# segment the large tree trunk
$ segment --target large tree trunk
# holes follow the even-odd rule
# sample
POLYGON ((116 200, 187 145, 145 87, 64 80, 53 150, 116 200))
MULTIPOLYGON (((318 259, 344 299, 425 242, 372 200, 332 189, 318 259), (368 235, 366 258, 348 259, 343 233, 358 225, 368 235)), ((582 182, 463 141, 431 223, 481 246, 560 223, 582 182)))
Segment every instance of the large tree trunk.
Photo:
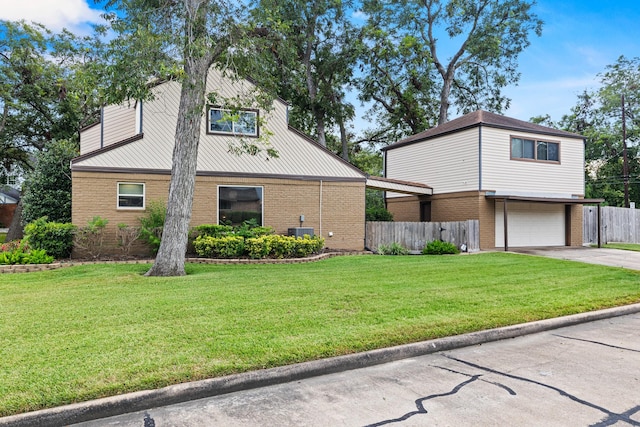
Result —
POLYGON ((6 236, 6 241, 18 240, 23 238, 23 228, 21 220, 22 218, 22 200, 20 200, 14 212, 14 215, 11 222, 9 226, 8 232, 6 236))
POLYGON ((210 62, 209 58, 192 58, 185 61, 185 73, 187 77, 183 81, 176 129, 171 178, 167 206, 167 213, 164 226, 161 244, 153 266, 145 275, 149 276, 180 276, 186 274, 184 267, 192 209, 196 174, 198 148, 203 110, 205 102, 206 82, 210 62))

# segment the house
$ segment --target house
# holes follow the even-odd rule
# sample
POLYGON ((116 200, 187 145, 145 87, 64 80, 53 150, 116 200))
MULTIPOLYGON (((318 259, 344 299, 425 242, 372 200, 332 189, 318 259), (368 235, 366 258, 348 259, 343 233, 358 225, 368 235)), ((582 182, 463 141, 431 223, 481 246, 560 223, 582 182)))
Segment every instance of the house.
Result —
POLYGON ((392 212, 396 221, 459 221, 473 219, 479 220, 481 249, 533 246, 582 246, 582 204, 602 201, 584 199, 584 138, 579 135, 483 111, 476 111, 397 142, 384 148, 384 175, 389 178, 428 184, 433 190, 432 195, 409 195, 391 192, 386 193, 387 208, 392 212))
POLYGON ((12 186, 6 184, 4 185, 0 185, 0 228, 8 228, 12 221, 19 202, 21 197, 20 192, 12 186))
MULTIPOLYGON (((277 233, 288 234, 289 229, 298 227, 311 228, 315 234, 325 238, 327 248, 358 250, 364 249, 365 193, 366 177, 364 173, 287 124, 287 103, 276 99, 268 112, 254 103, 231 115, 224 105, 208 104, 203 111, 191 226, 202 224, 238 224, 247 219, 255 219, 261 225, 273 227, 277 233), (233 149, 244 141, 256 141, 262 135, 268 135, 268 142, 280 157, 268 159, 263 155, 234 154, 233 149)), ((117 251, 116 232, 118 223, 137 227, 151 201, 167 201, 175 133, 181 86, 177 81, 166 81, 152 88, 154 99, 103 107, 100 122, 81 131, 80 156, 72 160, 72 223, 82 227, 96 215, 108 219, 105 242, 107 251, 117 251)), ((218 99, 243 97, 256 89, 251 81, 226 78, 221 71, 211 68, 207 82, 207 92, 216 91, 218 99)))

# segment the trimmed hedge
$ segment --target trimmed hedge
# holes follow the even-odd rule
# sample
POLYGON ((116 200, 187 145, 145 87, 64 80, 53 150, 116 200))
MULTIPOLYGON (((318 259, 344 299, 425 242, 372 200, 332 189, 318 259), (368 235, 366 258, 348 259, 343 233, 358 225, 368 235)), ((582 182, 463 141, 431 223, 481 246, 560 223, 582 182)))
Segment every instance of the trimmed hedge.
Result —
POLYGON ((302 238, 298 237, 268 234, 263 236, 244 238, 240 236, 225 236, 221 237, 199 236, 195 239, 194 244, 195 251, 199 256, 215 258, 237 258, 245 256, 254 259, 259 259, 268 257, 275 258, 293 258, 306 257, 314 253, 318 253, 324 246, 324 239, 306 235, 302 238))

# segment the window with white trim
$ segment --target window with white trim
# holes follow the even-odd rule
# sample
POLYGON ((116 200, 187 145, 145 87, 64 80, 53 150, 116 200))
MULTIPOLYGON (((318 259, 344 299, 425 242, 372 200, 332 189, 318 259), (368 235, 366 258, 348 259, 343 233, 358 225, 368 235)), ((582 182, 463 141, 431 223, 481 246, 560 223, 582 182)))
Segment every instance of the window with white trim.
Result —
POLYGON ((263 187, 255 186, 218 186, 218 223, 221 225, 231 225, 235 226, 240 225, 245 221, 254 220, 261 226, 263 223, 263 187))
POLYGON ((258 137, 258 110, 244 110, 234 111, 217 107, 209 107, 208 116, 208 125, 207 132, 213 134, 223 134, 258 137))
POLYGON ((528 160, 550 162, 560 162, 560 144, 557 142, 552 142, 515 137, 511 137, 511 158, 519 160, 528 160))
POLYGON ((119 182, 117 185, 117 207, 120 209, 145 209, 145 183, 139 183, 119 182))

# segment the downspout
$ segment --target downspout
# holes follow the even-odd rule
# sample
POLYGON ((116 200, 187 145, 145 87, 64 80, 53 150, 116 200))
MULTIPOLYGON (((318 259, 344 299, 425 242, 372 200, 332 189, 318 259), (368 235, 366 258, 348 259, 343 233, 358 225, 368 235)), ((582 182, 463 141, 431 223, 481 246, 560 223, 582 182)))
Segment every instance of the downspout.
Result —
POLYGON ((104 146, 104 108, 103 106, 100 110, 100 148, 103 148, 104 146))
POLYGON ((319 234, 322 238, 322 215, 323 195, 323 182, 324 181, 320 180, 320 184, 319 205, 319 234))

